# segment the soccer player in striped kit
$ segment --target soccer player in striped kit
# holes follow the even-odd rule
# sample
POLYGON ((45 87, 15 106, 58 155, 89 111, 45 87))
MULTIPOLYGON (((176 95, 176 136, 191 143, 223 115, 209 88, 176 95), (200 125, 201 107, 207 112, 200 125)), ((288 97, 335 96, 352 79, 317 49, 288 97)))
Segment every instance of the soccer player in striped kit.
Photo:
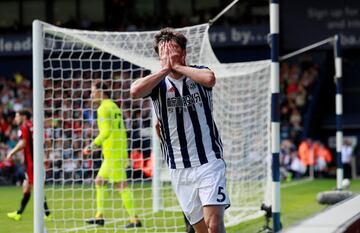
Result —
MULTIPOLYGON (((19 210, 7 214, 8 217, 12 219, 17 221, 21 220, 23 213, 30 199, 32 186, 34 181, 33 170, 33 125, 31 121, 31 113, 27 110, 21 110, 16 113, 14 121, 20 128, 18 133, 19 137, 19 140, 17 144, 7 155, 6 159, 9 160, 17 153, 22 150, 24 151, 24 157, 25 175, 25 179, 23 182, 23 197, 21 201, 19 210)), ((47 221, 51 220, 51 215, 46 201, 45 199, 44 204, 45 215, 44 218, 47 221)))
POLYGON ((212 115, 212 89, 216 82, 214 73, 206 67, 200 66, 187 66, 185 62, 187 40, 184 35, 170 28, 164 28, 155 36, 154 49, 159 55, 162 68, 157 72, 137 80, 132 84, 130 92, 133 98, 151 97, 153 102, 156 114, 160 123, 160 135, 161 147, 169 167, 173 187, 182 209, 190 223, 194 226, 196 232, 201 233, 209 232, 214 233, 225 232, 224 219, 224 210, 231 205, 226 188, 225 171, 225 163, 223 159, 223 151, 221 139, 212 115))
POLYGON ((112 183, 117 190, 118 190, 123 202, 124 206, 130 217, 130 222, 124 227, 131 228, 141 227, 142 225, 136 214, 134 203, 133 191, 128 187, 126 169, 128 165, 127 139, 126 130, 122 116, 122 110, 110 99, 111 95, 111 91, 105 83, 98 81, 92 85, 91 95, 92 101, 97 102, 101 105, 97 108, 97 119, 98 127, 100 132, 98 136, 94 139, 92 143, 83 150, 84 155, 89 155, 93 149, 102 147, 102 152, 104 159, 95 181, 96 187, 96 198, 97 210, 95 218, 85 221, 89 224, 95 224, 103 226, 105 222, 104 217, 104 200, 107 183, 112 183))

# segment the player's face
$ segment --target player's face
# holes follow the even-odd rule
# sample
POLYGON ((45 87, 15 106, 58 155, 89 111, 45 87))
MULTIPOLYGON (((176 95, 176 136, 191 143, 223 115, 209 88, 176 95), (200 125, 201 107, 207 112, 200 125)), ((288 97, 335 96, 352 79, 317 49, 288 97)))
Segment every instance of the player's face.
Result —
POLYGON ((165 41, 160 41, 158 46, 159 50, 159 57, 162 58, 166 55, 166 51, 165 47, 166 43, 165 41))
POLYGON ((22 123, 22 116, 18 113, 16 113, 14 121, 16 125, 21 125, 22 123))
POLYGON ((180 54, 183 55, 185 51, 181 48, 179 44, 176 44, 178 43, 174 40, 171 40, 170 43, 170 45, 175 52, 180 54))
POLYGON ((101 101, 101 91, 97 90, 95 86, 92 86, 91 93, 91 97, 92 101, 97 102, 101 101))
POLYGON ((170 42, 170 46, 172 50, 176 53, 180 55, 181 63, 184 64, 185 64, 186 50, 181 48, 179 44, 174 40, 171 40, 170 42))
POLYGON ((164 58, 164 56, 166 56, 167 51, 168 47, 165 45, 168 44, 173 51, 174 52, 180 54, 181 57, 184 57, 186 53, 186 51, 180 47, 180 45, 173 39, 168 42, 162 41, 159 44, 159 55, 160 59, 164 58))

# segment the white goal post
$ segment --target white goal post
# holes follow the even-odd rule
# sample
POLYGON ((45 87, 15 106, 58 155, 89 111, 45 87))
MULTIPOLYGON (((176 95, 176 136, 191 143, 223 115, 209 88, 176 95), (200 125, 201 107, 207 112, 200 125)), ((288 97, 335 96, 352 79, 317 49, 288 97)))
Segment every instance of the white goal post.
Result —
MULTIPOLYGON (((97 152, 87 159, 81 156, 82 147, 97 135, 96 116, 96 108, 89 99, 92 80, 102 80, 112 87, 112 98, 122 110, 128 134, 129 156, 128 183, 134 194, 136 208, 144 227, 135 232, 184 232, 184 220, 168 179, 167 168, 158 151, 153 126, 152 107, 149 99, 139 100, 132 100, 129 95, 130 85, 135 79, 157 70, 160 66, 157 56, 153 48, 153 39, 157 31, 134 32, 111 32, 89 31, 62 28, 34 20, 33 27, 34 110, 35 202, 34 232, 40 233, 44 230, 43 213, 43 199, 45 195, 53 215, 53 220, 46 223, 46 232, 96 232, 96 227, 88 225, 83 221, 96 213, 94 179, 101 163, 101 153, 97 152)), ((208 23, 179 29, 188 38, 187 55, 187 64, 205 65, 214 71, 217 77, 217 83, 213 91, 213 111, 224 145, 224 156, 227 166, 227 184, 232 205, 226 212, 226 225, 230 226, 259 216, 264 213, 259 209, 262 203, 270 204, 271 192, 270 110, 271 106, 270 79, 270 61, 222 64, 216 58, 212 50, 208 36, 208 23)), ((114 188, 110 187, 104 204, 106 224, 102 229, 110 231, 122 231, 128 217, 114 188)))

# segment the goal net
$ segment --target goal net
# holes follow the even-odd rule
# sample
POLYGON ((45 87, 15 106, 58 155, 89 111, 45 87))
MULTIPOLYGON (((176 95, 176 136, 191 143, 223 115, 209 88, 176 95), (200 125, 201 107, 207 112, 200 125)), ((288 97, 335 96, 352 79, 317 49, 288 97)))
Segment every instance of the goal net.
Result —
MULTIPOLYGON (((86 158, 82 154, 82 150, 98 133, 96 122, 96 105, 90 101, 91 83, 95 80, 101 80, 109 85, 112 91, 112 98, 122 110, 128 137, 129 166, 127 171, 129 187, 133 190, 136 211, 144 226, 130 232, 184 232, 184 219, 169 180, 168 169, 157 149, 157 139, 154 135, 152 112, 152 105, 150 99, 134 100, 130 98, 129 91, 131 83, 138 78, 157 70, 160 66, 157 56, 153 49, 153 39, 157 31, 137 32, 101 32, 66 29, 42 23, 43 68, 44 98, 43 112, 34 114, 44 114, 45 145, 44 149, 46 177, 45 182, 45 195, 53 215, 53 220, 46 223, 47 232, 97 232, 99 227, 85 224, 85 220, 94 217, 96 210, 95 188, 94 179, 100 167, 102 159, 101 150, 96 151, 86 158)), ((208 37, 208 24, 178 29, 188 38, 187 55, 187 64, 199 64, 209 66, 217 75, 217 83, 213 91, 214 115, 222 137, 227 168, 227 184, 232 205, 226 212, 226 225, 230 226, 261 215, 260 207, 263 202, 269 203, 270 197, 270 102, 270 61, 242 63, 222 64, 218 62, 211 48, 208 37)), ((129 219, 116 188, 108 184, 104 202, 105 226, 101 227, 101 232, 123 232, 129 219)))

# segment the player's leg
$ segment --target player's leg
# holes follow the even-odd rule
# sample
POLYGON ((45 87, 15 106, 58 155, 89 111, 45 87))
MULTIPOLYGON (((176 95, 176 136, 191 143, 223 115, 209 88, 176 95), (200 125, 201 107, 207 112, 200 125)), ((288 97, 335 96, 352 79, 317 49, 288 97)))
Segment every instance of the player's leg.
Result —
POLYGON ((186 217, 187 216, 183 213, 185 223, 185 227, 186 233, 195 233, 195 231, 193 227, 190 223, 186 217))
POLYGON ((222 233, 226 232, 224 222, 224 214, 225 206, 204 206, 203 209, 204 215, 204 219, 203 219, 199 222, 193 225, 194 229, 195 229, 196 233, 222 233))
POLYGON ((201 221, 192 225, 195 230, 196 233, 208 233, 208 228, 206 224, 205 223, 204 219, 201 220, 201 221))
POLYGON ((44 217, 45 221, 50 221, 52 219, 51 215, 46 199, 46 197, 44 197, 44 212, 45 216, 44 217))
POLYGON ((126 228, 131 228, 140 227, 142 226, 140 221, 137 215, 135 207, 134 196, 132 189, 128 187, 126 171, 126 167, 124 166, 128 163, 123 164, 119 163, 120 164, 114 163, 115 167, 112 167, 110 178, 110 182, 113 182, 116 188, 119 193, 122 200, 125 208, 130 218, 130 223, 126 225, 126 228))
POLYGON ((223 233, 227 231, 225 231, 224 218, 224 214, 225 206, 223 205, 216 205, 212 206, 205 206, 203 207, 204 217, 204 221, 208 229, 208 233, 223 233))
POLYGON ((96 224, 102 226, 105 224, 104 215, 104 201, 108 176, 108 163, 104 160, 102 164, 95 180, 96 196, 96 201, 97 211, 95 217, 96 218, 86 220, 86 223, 91 224, 96 224))
POLYGON ((184 215, 189 223, 192 225, 197 233, 207 233, 207 226, 205 225, 203 213, 201 199, 200 201, 197 185, 196 168, 187 168, 185 169, 171 169, 170 172, 172 184, 174 190, 184 215))
POLYGON ((207 227, 209 233, 225 233, 224 217, 224 213, 225 209, 230 206, 230 202, 228 194, 226 189, 225 168, 225 164, 223 160, 217 159, 219 160, 212 161, 207 164, 200 166, 197 171, 197 175, 199 178, 199 197, 201 200, 203 208, 204 221, 207 227))
POLYGON ((23 185, 23 197, 21 201, 21 205, 19 211, 18 209, 18 214, 22 214, 26 207, 29 201, 31 194, 31 185, 29 183, 29 179, 25 179, 27 180, 24 180, 23 185))
POLYGON ((18 221, 21 219, 22 214, 24 211, 30 199, 31 195, 31 187, 29 183, 29 177, 26 173, 26 178, 23 182, 22 190, 23 192, 23 196, 21 200, 19 209, 17 211, 13 212, 7 214, 8 217, 18 221))
POLYGON ((98 175, 95 180, 96 190, 96 203, 97 209, 96 218, 103 218, 104 212, 104 203, 106 188, 105 186, 107 182, 106 183, 105 179, 98 175))
POLYGON ((106 181, 103 177, 99 176, 100 170, 95 180, 96 192, 96 201, 97 211, 95 217, 95 218, 90 219, 86 220, 86 223, 91 224, 96 224, 102 226, 105 224, 104 215, 104 200, 106 189, 105 185, 106 185, 107 182, 106 181))

